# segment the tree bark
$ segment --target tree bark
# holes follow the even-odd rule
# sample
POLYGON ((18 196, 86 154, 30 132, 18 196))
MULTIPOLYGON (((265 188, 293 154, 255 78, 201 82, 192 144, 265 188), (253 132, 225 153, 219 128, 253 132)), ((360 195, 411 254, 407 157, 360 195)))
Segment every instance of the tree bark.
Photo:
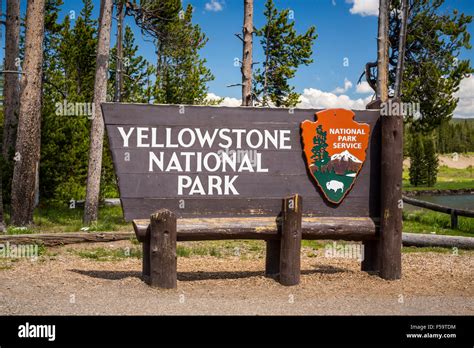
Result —
POLYGON ((379 0, 379 14, 378 25, 377 54, 378 57, 377 62, 377 95, 378 99, 380 99, 382 103, 387 101, 388 97, 388 39, 389 29, 388 25, 389 13, 389 0, 379 0))
POLYGON ((4 215, 3 196, 3 191, 2 176, 2 172, 0 167, 0 233, 2 233, 6 232, 6 228, 4 220, 4 215))
POLYGON ((280 271, 279 280, 282 285, 290 286, 299 284, 301 271, 301 250, 302 228, 302 197, 297 194, 291 197, 283 199, 282 209, 281 236, 280 267, 280 271))
POLYGON ((394 98, 400 98, 402 93, 401 94, 403 76, 404 66, 405 51, 407 31, 408 13, 408 0, 402 0, 401 2, 402 6, 401 11, 401 25, 399 37, 398 58, 396 74, 396 78, 394 90, 394 98))
POLYGON ((252 106, 252 75, 253 53, 253 0, 244 0, 244 13, 243 36, 243 45, 242 68, 241 67, 242 75, 242 106, 252 106))
POLYGON ((123 32, 124 10, 123 3, 117 3, 117 48, 116 55, 117 53, 116 60, 116 81, 114 101, 116 102, 120 102, 122 97, 123 83, 123 47, 122 43, 123 39, 123 32))
POLYGON ((268 29, 267 27, 266 36, 266 44, 265 57, 264 76, 264 80, 262 96, 262 106, 266 106, 268 105, 266 101, 267 95, 268 74, 269 55, 268 48, 269 43, 268 42, 269 38, 268 29))
MULTIPOLYGON (((168 289, 172 289, 177 287, 177 256, 176 252, 177 240, 177 219, 174 213, 165 209, 161 209, 150 216, 150 247, 149 251, 150 265, 150 272, 149 283, 152 287, 156 287, 168 289)), ((144 258, 149 255, 144 254, 144 258)))
MULTIPOLYGON (((381 135, 382 139, 381 146, 381 224, 379 259, 378 265, 379 269, 379 274, 383 279, 392 280, 401 279, 402 218, 402 194, 401 190, 402 182, 403 152, 403 119, 401 114, 394 115, 390 114, 381 116, 381 135)), ((377 92, 381 103, 386 103, 388 99, 388 34, 389 0, 380 0, 379 6, 378 57, 377 92)), ((396 102, 400 102, 397 97, 396 102)))
POLYGON ((94 89, 94 116, 92 121, 90 141, 88 175, 86 197, 84 212, 84 223, 89 224, 98 219, 98 209, 100 185, 103 146, 104 128, 104 123, 101 108, 101 103, 106 102, 108 70, 108 65, 110 50, 110 40, 111 24, 113 5, 113 0, 101 0, 101 10, 97 51, 95 80, 94 89))
POLYGON ((33 214, 35 198, 36 173, 39 167, 40 151, 41 109, 41 98, 43 51, 42 47, 44 34, 44 14, 45 4, 44 0, 29 0, 27 7, 25 48, 25 58, 23 64, 23 74, 21 78, 21 91, 18 129, 12 187, 12 225, 23 226, 33 223, 33 214))
POLYGON ((8 160, 10 151, 13 151, 15 147, 16 129, 18 121, 19 101, 20 90, 19 87, 19 75, 14 71, 18 71, 17 59, 19 59, 19 41, 20 19, 20 5, 18 0, 7 0, 6 27, 5 50, 5 64, 4 69, 8 72, 4 74, 4 110, 3 149, 2 153, 5 161, 8 160))

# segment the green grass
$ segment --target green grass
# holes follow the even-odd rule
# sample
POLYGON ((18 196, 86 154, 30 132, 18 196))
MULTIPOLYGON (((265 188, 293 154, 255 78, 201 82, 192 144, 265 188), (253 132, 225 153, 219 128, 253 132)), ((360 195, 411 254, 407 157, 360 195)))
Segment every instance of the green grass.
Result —
POLYGON ((454 255, 455 251, 459 256, 465 252, 462 250, 458 250, 454 251, 453 248, 433 247, 416 247, 410 246, 412 247, 402 247, 402 252, 405 253, 426 252, 431 252, 442 253, 446 254, 451 253, 454 255))
POLYGON ((115 261, 122 260, 128 258, 135 258, 140 259, 142 256, 142 252, 141 248, 136 247, 115 249, 109 248, 100 247, 98 248, 81 250, 77 251, 72 251, 82 258, 95 260, 98 261, 115 261))
POLYGON ((178 244, 177 248, 177 252, 179 256, 189 257, 194 256, 212 256, 220 258, 227 257, 239 257, 243 258, 252 257, 263 257, 265 249, 265 241, 250 240, 246 241, 232 240, 223 240, 221 241, 212 241, 190 242, 178 244))
MULTIPOLYGON (((50 204, 46 202, 36 209, 34 215, 34 224, 29 226, 25 229, 21 229, 10 227, 6 230, 8 234, 44 233, 65 232, 77 232, 84 228, 82 221, 83 213, 83 208, 70 209, 66 206, 55 204, 50 204)), ((91 232, 96 231, 130 231, 131 225, 124 221, 121 206, 105 206, 99 208, 99 218, 98 222, 91 225, 86 230, 91 232)), ((6 213, 6 222, 9 223, 9 215, 6 213)))
POLYGON ((221 247, 213 245, 207 245, 210 243, 204 243, 204 242, 197 245, 191 247, 184 245, 177 245, 177 255, 182 257, 201 256, 207 256, 222 257, 221 247))
POLYGON ((458 217, 458 229, 456 230, 451 229, 450 224, 450 216, 447 214, 424 210, 415 210, 417 211, 403 212, 403 232, 420 233, 430 233, 435 232, 436 234, 445 235, 461 236, 474 237, 474 219, 466 217, 458 217))
POLYGON ((403 177, 403 189, 406 191, 435 190, 447 190, 470 189, 474 189, 474 171, 473 167, 470 167, 462 169, 451 168, 446 166, 440 166, 438 174, 437 182, 434 186, 430 187, 424 186, 413 186, 409 183, 409 179, 408 168, 404 168, 403 177))
MULTIPOLYGON (((177 244, 177 257, 210 256, 219 258, 228 257, 241 257, 239 258, 264 257, 265 245, 263 241, 203 241, 201 242, 186 242, 177 244)), ((142 258, 142 248, 136 245, 132 239, 132 247, 128 248, 112 248, 100 247, 91 249, 87 248, 79 250, 69 249, 68 251, 82 258, 100 261, 118 261, 129 258, 142 258)))

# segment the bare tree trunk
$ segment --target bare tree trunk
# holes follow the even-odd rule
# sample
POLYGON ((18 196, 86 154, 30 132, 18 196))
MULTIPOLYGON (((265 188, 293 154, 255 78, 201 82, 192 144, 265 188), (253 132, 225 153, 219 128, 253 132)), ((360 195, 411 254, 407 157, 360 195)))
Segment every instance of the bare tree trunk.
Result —
POLYGON ((241 67, 242 75, 242 106, 252 106, 252 75, 253 53, 253 0, 244 0, 244 13, 243 36, 243 46, 242 69, 241 67))
POLYGON ((402 0, 401 2, 402 6, 401 11, 401 24, 399 36, 398 59, 397 65, 395 86, 394 89, 394 97, 398 99, 401 97, 401 93, 403 77, 404 68, 405 48, 407 32, 408 12, 408 0, 402 0))
POLYGON ((33 215, 35 199, 35 189, 40 152, 41 108, 42 67, 43 59, 44 15, 45 0, 28 0, 26 24, 25 53, 21 83, 20 105, 14 169, 12 187, 12 225, 24 226, 33 222, 33 215))
POLYGON ((124 11, 124 7, 122 1, 116 5, 117 11, 117 40, 116 73, 116 81, 114 101, 116 102, 120 102, 122 98, 123 82, 123 43, 122 45, 123 37, 123 31, 124 11))
POLYGON ((3 196, 3 191, 2 176, 2 172, 0 167, 0 233, 2 233, 6 232, 6 227, 4 221, 4 215, 3 196))
POLYGON ((108 70, 108 65, 110 50, 110 40, 111 24, 113 5, 113 0, 101 0, 101 10, 99 26, 99 31, 97 51, 95 80, 94 89, 94 103, 95 113, 92 121, 91 132, 87 186, 86 198, 84 212, 84 223, 89 225, 92 221, 96 221, 98 217, 98 210, 100 186, 102 158, 104 130, 104 123, 101 108, 101 103, 106 102, 108 70))
POLYGON ((267 104, 266 99, 267 95, 268 73, 269 53, 268 52, 268 42, 269 36, 268 29, 267 27, 266 36, 266 44, 267 44, 265 52, 265 57, 264 78, 263 92, 262 99, 262 106, 266 106, 267 104))
POLYGON ((389 29, 388 24, 389 16, 389 0, 380 0, 379 3, 378 35, 377 46, 377 53, 378 57, 377 64, 377 96, 382 102, 386 102, 388 98, 388 39, 389 29))
POLYGON ((16 131, 18 120, 20 88, 19 90, 19 75, 15 72, 19 70, 18 62, 19 64, 19 44, 20 16, 20 7, 19 0, 7 0, 6 28, 5 49, 5 64, 4 69, 6 69, 4 87, 4 118, 3 141, 3 149, 2 153, 5 161, 7 161, 9 156, 10 151, 13 151, 15 147, 16 131))
MULTIPOLYGON (((402 236, 402 210, 400 204, 402 200, 402 191, 403 145, 403 117, 399 114, 381 115, 381 166, 380 170, 381 186, 380 206, 381 210, 380 229, 380 248, 378 266, 379 264, 379 275, 383 278, 389 280, 400 279, 402 267, 401 260, 402 236)), ((379 7, 378 64, 377 85, 378 95, 382 103, 386 103, 388 99, 388 34, 389 0, 380 0, 379 7)))

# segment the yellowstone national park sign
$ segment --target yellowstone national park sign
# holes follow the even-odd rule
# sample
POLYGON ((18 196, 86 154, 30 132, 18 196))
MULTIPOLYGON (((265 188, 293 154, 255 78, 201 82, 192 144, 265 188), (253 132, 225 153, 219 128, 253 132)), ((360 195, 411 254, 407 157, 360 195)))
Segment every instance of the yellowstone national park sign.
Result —
POLYGON ((307 109, 269 109, 265 108, 127 104, 103 103, 102 108, 120 191, 122 205, 126 219, 148 218, 151 213, 163 207, 171 210, 180 217, 277 215, 281 209, 281 198, 299 193, 304 199, 304 215, 318 216, 378 217, 380 201, 380 139, 379 112, 374 110, 353 111, 340 109, 323 110, 307 109))
POLYGON ((358 123, 353 120, 355 114, 351 110, 341 109, 330 109, 315 113, 318 121, 314 122, 306 120, 301 125, 305 157, 310 172, 327 199, 331 202, 337 204, 341 202, 352 187, 366 159, 366 151, 369 141, 370 125, 358 123))

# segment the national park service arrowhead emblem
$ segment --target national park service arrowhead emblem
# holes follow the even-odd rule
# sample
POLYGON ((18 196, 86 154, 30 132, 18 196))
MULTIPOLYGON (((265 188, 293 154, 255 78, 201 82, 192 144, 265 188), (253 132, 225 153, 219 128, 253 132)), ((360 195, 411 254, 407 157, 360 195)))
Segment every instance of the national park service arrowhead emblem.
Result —
POLYGON ((355 114, 351 110, 341 109, 328 109, 316 113, 316 122, 306 120, 301 123, 302 136, 306 161, 309 170, 327 199, 334 204, 339 204, 351 189, 359 173, 366 158, 366 151, 369 141, 370 125, 353 121, 355 114))

